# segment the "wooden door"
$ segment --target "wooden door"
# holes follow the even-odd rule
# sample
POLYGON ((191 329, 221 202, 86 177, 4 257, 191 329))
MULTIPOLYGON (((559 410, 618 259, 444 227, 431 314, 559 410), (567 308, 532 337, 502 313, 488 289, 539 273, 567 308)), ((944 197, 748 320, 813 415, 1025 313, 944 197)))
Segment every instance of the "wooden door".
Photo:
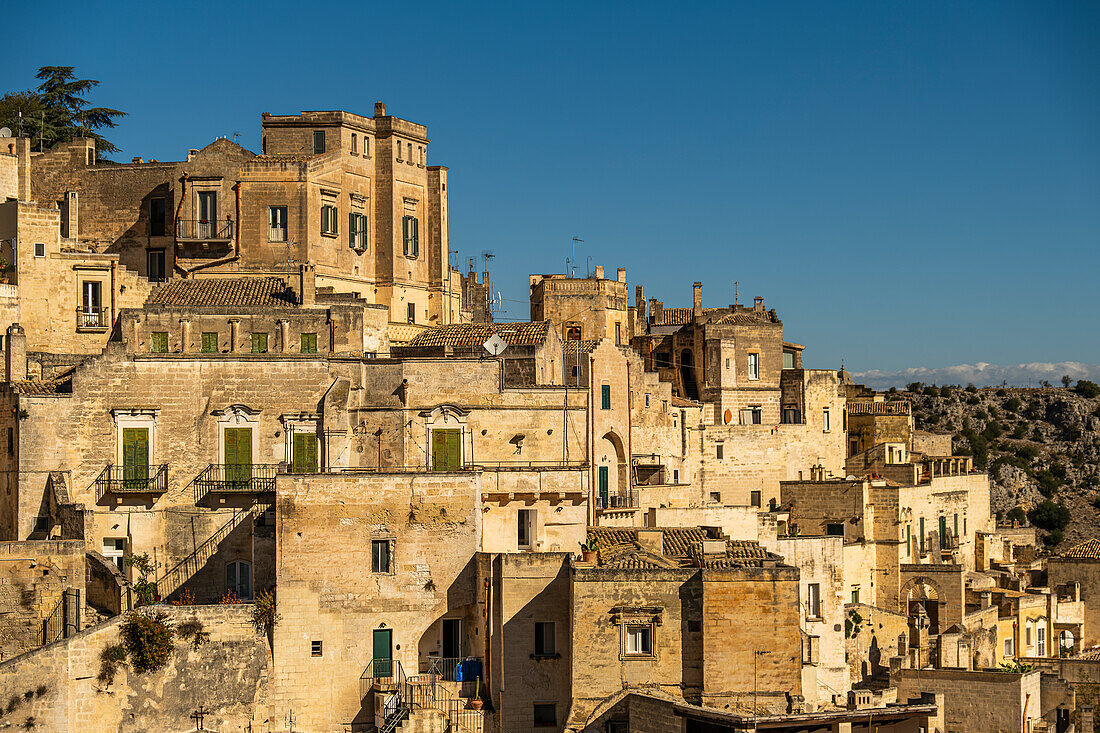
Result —
POLYGON ((250 481, 252 474, 251 468, 252 462, 252 428, 225 428, 224 433, 224 448, 225 480, 227 484, 246 484, 250 481))

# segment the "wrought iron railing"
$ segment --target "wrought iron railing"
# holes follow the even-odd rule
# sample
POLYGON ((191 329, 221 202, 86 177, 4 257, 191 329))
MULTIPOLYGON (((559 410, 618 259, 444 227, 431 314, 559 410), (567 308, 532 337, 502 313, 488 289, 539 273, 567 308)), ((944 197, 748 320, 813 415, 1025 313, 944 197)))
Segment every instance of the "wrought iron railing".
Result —
POLYGON ((288 231, 286 227, 281 227, 269 226, 269 241, 274 242, 286 242, 288 237, 288 231))
POLYGON ((398 660, 390 659, 372 659, 361 676, 360 685, 361 700, 365 701, 371 690, 375 688, 391 688, 405 682, 405 675, 401 664, 398 660))
POLYGON ((109 313, 108 309, 104 307, 78 307, 76 310, 76 322, 77 328, 106 328, 110 326, 109 313))
POLYGON ((637 508, 640 504, 638 491, 633 491, 623 494, 610 494, 606 496, 597 496, 597 508, 602 509, 633 508, 637 508))
MULTIPOLYGON (((360 679, 361 700, 365 702, 371 691, 384 695, 383 723, 378 729, 380 733, 389 733, 394 730, 415 710, 437 710, 447 717, 446 729, 452 731, 462 730, 471 733, 483 733, 486 727, 486 714, 480 709, 470 708, 468 699, 457 696, 446 686, 440 683, 439 675, 431 673, 405 677, 399 661, 388 659, 375 659, 369 664, 360 679)), ((469 663, 469 668, 481 674, 480 658, 455 659, 456 664, 453 668, 456 672, 463 669, 462 663, 469 663)))
POLYGON ((193 482, 196 504, 201 503, 206 496, 211 493, 252 494, 274 492, 278 464, 210 464, 193 482))
POLYGON ((431 675, 440 680, 462 682, 470 681, 482 677, 482 657, 443 658, 439 657, 431 657, 420 661, 420 671, 422 675, 431 675))
POLYGON ((59 640, 63 637, 65 629, 65 593, 63 592, 57 603, 52 610, 43 621, 42 645, 46 645, 59 640))
POLYGON ((167 464, 156 465, 122 466, 108 465, 95 480, 97 503, 109 494, 113 495, 130 494, 163 494, 167 489, 167 464))
POLYGON ((212 241, 233 239, 233 222, 229 219, 222 221, 207 219, 181 219, 177 221, 176 232, 176 239, 181 240, 212 241))

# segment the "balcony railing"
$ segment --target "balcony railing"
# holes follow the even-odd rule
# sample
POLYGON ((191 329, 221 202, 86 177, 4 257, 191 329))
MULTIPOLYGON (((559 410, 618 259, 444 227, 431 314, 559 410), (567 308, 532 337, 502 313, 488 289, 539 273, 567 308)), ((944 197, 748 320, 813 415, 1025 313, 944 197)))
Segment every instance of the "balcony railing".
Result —
POLYGON ((482 677, 482 657, 471 657, 449 658, 431 657, 426 659, 421 659, 419 666, 421 675, 431 675, 440 680, 456 682, 468 682, 482 677))
POLYGON ((598 509, 614 509, 637 508, 640 504, 638 491, 630 491, 632 492, 621 494, 611 494, 607 496, 597 496, 596 504, 598 509))
POLYGON ((222 221, 206 219, 181 219, 177 221, 176 232, 176 240, 213 241, 230 241, 233 236, 233 222, 229 220, 222 221))
POLYGON ((286 227, 281 227, 269 226, 269 241, 274 242, 286 242, 288 238, 288 231, 286 227))
POLYGON ((246 495, 275 492, 278 464, 210 464, 194 481, 195 500, 198 505, 210 494, 231 494, 246 495))
POLYGON ((107 329, 110 325, 109 312, 107 308, 103 307, 78 307, 76 310, 76 325, 78 329, 107 329))
POLYGON ((144 494, 163 494, 167 489, 167 464, 159 465, 133 466, 118 466, 108 465, 94 481, 98 503, 109 495, 144 494))

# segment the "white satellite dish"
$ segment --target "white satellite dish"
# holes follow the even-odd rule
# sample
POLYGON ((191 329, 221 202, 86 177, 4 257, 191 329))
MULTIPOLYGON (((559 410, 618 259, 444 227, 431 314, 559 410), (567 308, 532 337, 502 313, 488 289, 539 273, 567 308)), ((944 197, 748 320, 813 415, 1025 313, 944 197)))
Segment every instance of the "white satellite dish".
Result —
POLYGON ((491 356, 498 356, 506 350, 507 344, 499 335, 494 333, 483 345, 483 347, 491 356))
POLYGON ((9 138, 13 135, 11 129, 7 127, 2 127, 4 128, 0 128, 0 138, 9 138))

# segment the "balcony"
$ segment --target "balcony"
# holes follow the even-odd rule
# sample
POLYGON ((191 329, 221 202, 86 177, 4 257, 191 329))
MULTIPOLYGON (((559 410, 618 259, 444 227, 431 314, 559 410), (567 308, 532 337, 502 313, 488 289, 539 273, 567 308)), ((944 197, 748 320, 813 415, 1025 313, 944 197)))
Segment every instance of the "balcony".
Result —
POLYGON ((182 241, 211 242, 227 242, 233 239, 233 221, 228 219, 222 221, 203 219, 181 219, 177 221, 176 232, 176 239, 182 241))
POLYGON ((639 491, 632 491, 627 493, 621 494, 616 493, 605 496, 597 496, 596 501, 596 508, 603 510, 634 509, 640 507, 639 495, 639 491))
POLYGON ((210 464, 194 481, 195 503, 199 505, 208 503, 214 499, 229 496, 238 496, 251 498, 255 495, 275 492, 278 464, 210 464))
POLYGON ((119 466, 109 465, 99 474, 94 483, 96 491, 96 503, 101 505, 113 499, 135 496, 142 498, 163 494, 167 489, 167 464, 135 466, 119 466))
POLYGON ((419 661, 420 675, 430 675, 438 680, 454 682, 469 682, 482 676, 482 657, 468 657, 452 658, 430 657, 419 661))
POLYGON ((105 331, 110 328, 111 323, 109 315, 109 309, 104 307, 78 307, 76 310, 76 327, 77 331, 105 331))

